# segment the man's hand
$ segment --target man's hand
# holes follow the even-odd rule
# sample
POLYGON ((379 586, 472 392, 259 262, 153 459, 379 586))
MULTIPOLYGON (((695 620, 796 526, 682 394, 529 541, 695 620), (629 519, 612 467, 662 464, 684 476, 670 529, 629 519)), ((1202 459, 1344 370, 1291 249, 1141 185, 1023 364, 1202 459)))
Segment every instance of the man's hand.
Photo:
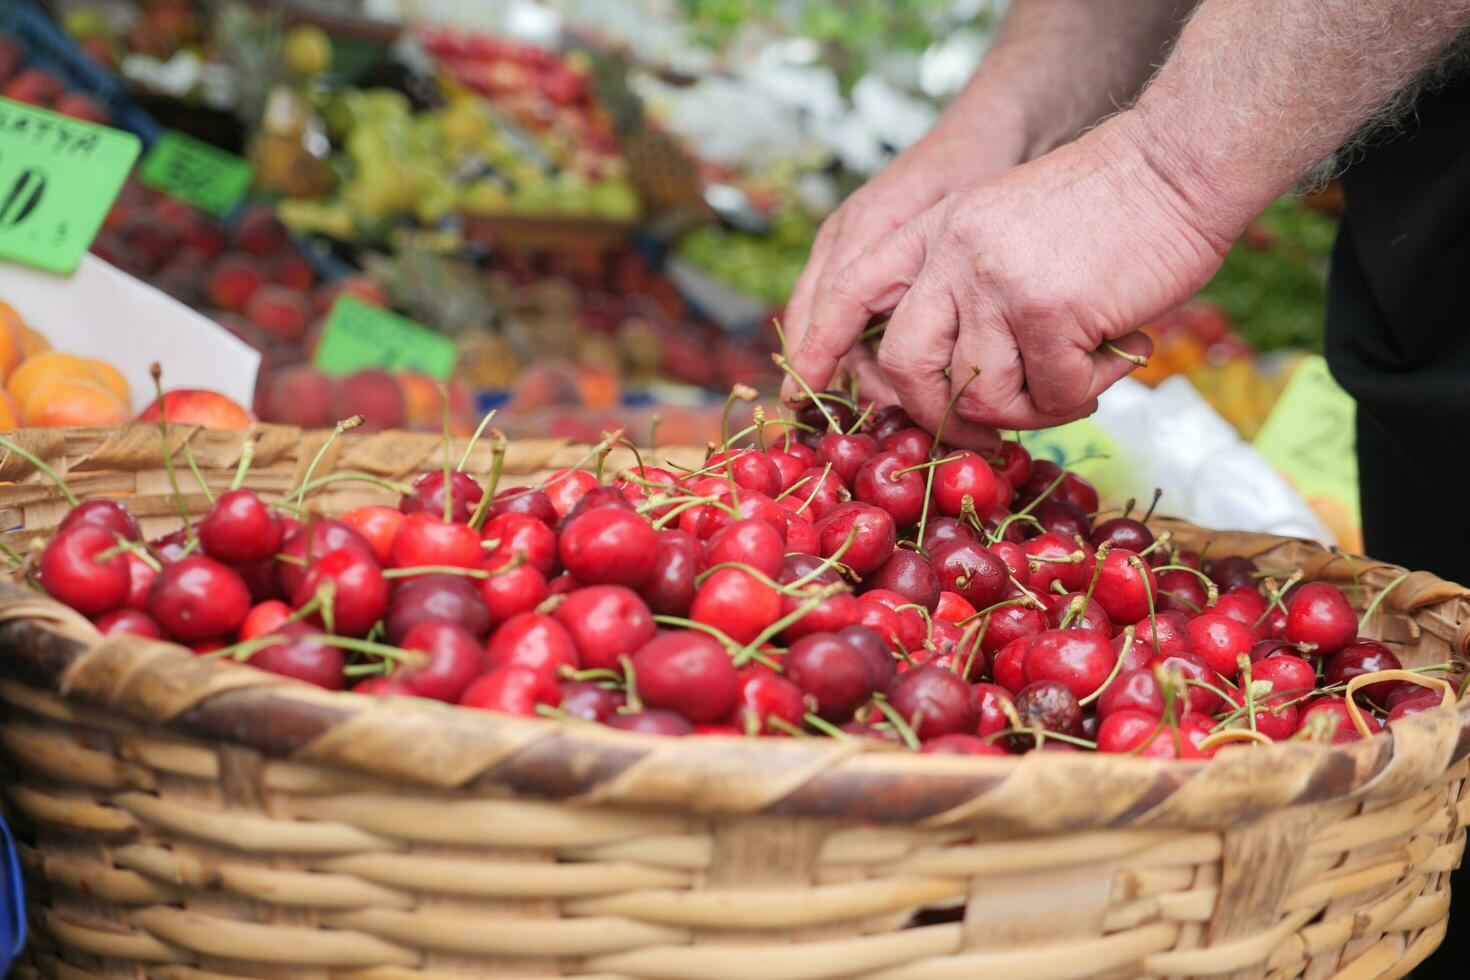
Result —
MULTIPOLYGON (((784 312, 783 325, 791 352, 799 350, 810 326, 814 300, 828 293, 835 275, 875 243, 957 190, 990 178, 1020 163, 1025 142, 1012 125, 996 125, 988 136, 978 138, 941 126, 916 143, 850 197, 821 224, 809 258, 784 312)), ((862 396, 886 403, 897 401, 897 392, 877 367, 870 349, 858 344, 843 359, 844 367, 856 377, 862 396)))
MULTIPOLYGON (((1127 359, 1103 347, 1105 341, 1134 356, 1149 354, 1149 340, 1134 329, 1191 296, 1216 270, 1234 235, 1200 225, 1193 202, 1184 201, 1143 150, 1152 139, 1133 113, 1122 114, 1081 139, 978 187, 956 193, 885 236, 837 274, 817 305, 792 366, 814 388, 821 389, 872 317, 892 312, 877 358, 903 406, 920 425, 934 431, 951 396, 958 396, 954 415, 946 425, 945 442, 985 445, 994 438, 984 425, 1030 429, 1060 424, 1092 413, 1098 394, 1134 368, 1127 359), (981 376, 959 395, 976 366, 981 376)), ((800 391, 789 380, 784 395, 800 401, 800 391)))

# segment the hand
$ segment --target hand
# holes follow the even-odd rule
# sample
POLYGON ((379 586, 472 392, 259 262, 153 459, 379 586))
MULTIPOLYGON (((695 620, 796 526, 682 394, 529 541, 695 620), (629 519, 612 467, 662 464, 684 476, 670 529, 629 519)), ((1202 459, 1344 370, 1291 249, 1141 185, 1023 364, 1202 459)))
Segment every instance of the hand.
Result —
MULTIPOLYGON (((1150 154, 1161 151, 1135 113, 1123 113, 1083 138, 987 183, 952 195, 876 242, 838 273, 818 302, 792 366, 813 389, 823 389, 872 316, 892 312, 877 358, 909 415, 933 432, 953 395, 958 398, 943 437, 949 444, 983 446, 994 442, 990 426, 1031 429, 1058 425, 1092 413, 1099 394, 1133 369, 1134 364, 1101 346, 1108 340, 1132 356, 1148 356, 1152 344, 1135 329, 1193 295, 1216 270, 1234 234, 1206 220, 1212 209, 1194 203, 1155 164, 1150 154), (981 372, 961 394, 974 366, 981 372)), ((782 394, 791 402, 802 401, 800 389, 788 378, 782 394)))
MULTIPOLYGON (((798 350, 808 330, 815 300, 827 294, 835 275, 877 241, 960 188, 986 180, 1020 163, 1026 146, 1019 126, 999 122, 997 116, 985 134, 960 130, 958 125, 943 122, 898 157, 858 190, 824 221, 816 235, 809 259, 785 309, 782 322, 790 352, 798 350)), ((858 344, 843 359, 844 366, 857 380, 861 395, 886 404, 897 400, 896 391, 879 369, 869 348, 858 344)))

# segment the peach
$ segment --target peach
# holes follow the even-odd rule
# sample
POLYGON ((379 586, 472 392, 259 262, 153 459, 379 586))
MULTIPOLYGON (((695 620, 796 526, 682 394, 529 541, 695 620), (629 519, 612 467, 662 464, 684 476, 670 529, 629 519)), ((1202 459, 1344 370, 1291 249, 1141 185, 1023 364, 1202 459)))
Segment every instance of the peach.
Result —
POLYGON ((253 205, 242 214, 232 230, 232 236, 235 246, 242 251, 255 256, 267 256, 285 247, 288 243, 288 231, 269 207, 264 205, 253 205))
POLYGON ((318 427, 328 425, 333 421, 332 406, 333 385, 330 379, 318 369, 308 364, 296 364, 264 377, 259 387, 257 410, 263 420, 306 427, 318 427))
POLYGON ((361 414, 366 420, 365 431, 371 431, 401 427, 405 420, 405 393, 394 376, 380 369, 364 369, 340 379, 335 384, 334 415, 339 419, 361 414))
POLYGON ((305 293, 311 289, 315 281, 315 271, 310 262, 302 255, 295 253, 288 253, 279 256, 272 261, 269 267, 270 282, 289 288, 300 293, 305 293))
POLYGON ((398 379, 404 395, 406 427, 414 429, 437 430, 441 427, 442 402, 437 384, 432 378, 418 372, 407 372, 399 375, 398 379))
POLYGON ((255 291, 245 306, 245 315, 257 326, 275 338, 290 342, 300 341, 306 332, 310 316, 310 307, 305 297, 300 293, 280 285, 266 285, 255 291))
POLYGON ((42 69, 31 67, 20 71, 0 90, 0 94, 13 100, 37 106, 50 106, 65 90, 63 84, 54 76, 42 69))
POLYGON ((207 295, 214 306, 233 312, 243 310, 254 293, 264 285, 265 277, 256 262, 247 256, 237 255, 226 255, 215 262, 209 273, 206 287, 207 295))
POLYGON ((102 427, 118 425, 128 420, 127 406, 105 385, 77 377, 50 375, 29 386, 24 400, 17 398, 22 407, 21 416, 24 423, 31 426, 102 427))
MULTIPOLYGON (((226 396, 208 389, 177 389, 164 393, 161 407, 166 411, 169 423, 191 424, 213 429, 248 429, 256 420, 245 408, 226 396)), ((160 400, 156 398, 138 417, 138 422, 160 421, 160 400)))
POLYGON ((35 390, 44 382, 57 378, 80 380, 96 386, 109 393, 120 405, 126 418, 130 397, 127 382, 115 368, 103 361, 59 352, 46 350, 33 354, 12 372, 7 382, 7 389, 25 412, 35 390))

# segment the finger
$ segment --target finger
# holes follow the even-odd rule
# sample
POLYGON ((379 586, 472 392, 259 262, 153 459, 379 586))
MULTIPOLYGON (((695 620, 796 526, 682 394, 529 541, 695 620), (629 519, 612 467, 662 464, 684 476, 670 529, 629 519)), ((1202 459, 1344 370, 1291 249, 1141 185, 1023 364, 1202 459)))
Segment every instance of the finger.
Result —
MULTIPOLYGON (((1088 355, 1093 365, 1093 375, 1089 390, 1090 397, 1094 398, 1140 366, 1107 347, 1102 347, 1088 355)), ((1135 331, 1111 343, 1126 355, 1147 359, 1152 353, 1153 347, 1151 338, 1141 331, 1135 331)))
POLYGON ((810 314, 818 283, 825 281, 827 268, 831 260, 833 242, 842 239, 843 213, 840 209, 823 222, 816 235, 806 264, 794 287, 782 315, 782 327, 787 347, 783 352, 789 357, 800 345, 809 325, 810 314))
POLYGON ((972 365, 982 366, 982 375, 959 394, 953 415, 980 426, 1028 430, 1054 427, 1089 415, 1096 410, 1096 400, 1092 399, 1078 406, 1074 411, 1060 415, 1041 412, 1034 405, 1026 388, 1023 364, 1014 336, 1002 320, 986 318, 962 324, 951 369, 951 378, 965 379, 972 365))
MULTIPOLYGON (((872 316, 893 311, 923 267, 929 223, 928 212, 881 238, 838 272, 827 290, 818 296, 810 324, 796 353, 791 366, 813 390, 822 390, 830 381, 839 359, 851 350, 872 316)), ((789 377, 783 386, 783 396, 789 403, 802 401, 800 388, 789 377)))
MULTIPOLYGON (((887 328, 879 352, 878 361, 896 391, 898 402, 919 426, 933 433, 943 424, 942 439, 946 444, 964 446, 995 445, 997 440, 985 428, 951 415, 945 418, 951 391, 951 381, 946 372, 951 363, 959 326, 955 304, 944 279, 927 271, 918 278, 899 303, 887 328)), ((961 384, 970 374, 967 370, 961 384)))
POLYGON ((861 344, 844 358, 844 365, 856 379, 860 397, 879 405, 898 404, 898 394, 883 372, 871 350, 861 344))

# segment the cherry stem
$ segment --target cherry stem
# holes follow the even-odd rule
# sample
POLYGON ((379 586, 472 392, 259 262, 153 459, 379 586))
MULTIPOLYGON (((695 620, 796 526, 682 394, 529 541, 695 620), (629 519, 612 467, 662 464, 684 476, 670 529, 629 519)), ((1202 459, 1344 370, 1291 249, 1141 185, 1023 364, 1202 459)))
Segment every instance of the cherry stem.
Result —
POLYGON ((229 486, 229 491, 233 492, 241 487, 254 459, 257 437, 253 432, 248 434, 241 447, 241 453, 235 474, 229 486))
POLYGON ((1269 615, 1273 608, 1280 608, 1284 614, 1289 612, 1282 601, 1281 597, 1293 585, 1303 577, 1301 570, 1296 570, 1279 589, 1273 587, 1274 583, 1267 579, 1266 581, 1268 596, 1267 608, 1253 624, 1253 628, 1259 628, 1269 615))
POLYGON ((456 467, 456 472, 464 472, 472 453, 487 427, 497 413, 499 409, 492 409, 484 415, 474 431, 467 445, 465 450, 456 467))
POLYGON ((831 462, 824 464, 821 476, 817 479, 817 483, 808 497, 796 511, 798 515, 802 514, 812 503, 825 484, 826 480, 830 474, 831 470, 831 462))
POLYGON ((835 583, 816 590, 792 612, 770 624, 736 654, 734 660, 735 666, 739 667, 757 654, 760 647, 789 627, 803 618, 828 598, 846 589, 841 583, 835 583))
POLYGON ((186 461, 208 503, 212 506, 216 500, 215 496, 206 483, 187 438, 181 445, 186 461))
POLYGON ((326 439, 313 457, 303 477, 302 484, 285 498, 288 502, 293 499, 302 500, 307 490, 316 469, 325 455, 328 449, 337 438, 350 429, 354 429, 364 424, 365 418, 360 415, 355 415, 347 419, 339 421, 335 426, 330 436, 326 439))
POLYGON ((978 627, 973 627, 962 634, 961 645, 966 645, 968 640, 969 651, 964 662, 960 676, 968 681, 976 656, 981 653, 980 646, 987 631, 991 620, 987 617, 979 623, 978 627), (973 639, 968 638, 973 631, 973 639))
POLYGON ((772 499, 778 502, 793 493, 800 488, 814 479, 813 475, 806 475, 797 480, 789 487, 782 491, 772 499))
POLYGON ((703 632, 718 641, 729 653, 733 654, 741 649, 741 645, 718 628, 704 623, 681 617, 661 614, 656 614, 651 617, 655 623, 703 632))
MULTIPOLYGON (((776 715, 772 714, 765 716, 764 723, 771 728, 797 738, 811 738, 812 734, 776 715)), ((755 720, 754 724, 748 726, 747 734, 759 734, 759 721, 755 720)))
POLYGON ((1361 589, 1360 575, 1359 570, 1352 556, 1334 544, 1329 551, 1341 559, 1347 564, 1353 580, 1355 590, 1361 589))
POLYGON ((795 587, 795 583, 788 585, 784 585, 774 580, 758 569, 746 563, 735 561, 725 561, 709 567, 697 575, 695 579, 695 584, 700 585, 715 573, 721 570, 734 569, 741 571, 765 585, 784 595, 793 596, 805 596, 807 593, 795 587))
POLYGON ((1386 597, 1409 577, 1410 572, 1403 572, 1395 578, 1376 595, 1365 609, 1358 622, 1358 630, 1364 630, 1371 616, 1375 613, 1386 597))
POLYGON ((1160 590, 1160 596, 1168 598, 1183 605, 1190 611, 1197 615, 1201 614, 1203 610, 1189 599, 1179 594, 1165 590, 1160 590))
POLYGON ((1139 557, 1146 557, 1153 552, 1165 547, 1172 539, 1172 532, 1165 531, 1148 546, 1138 553, 1139 557))
POLYGON ((1007 516, 999 522, 994 533, 984 532, 990 544, 997 543, 1003 539, 1005 532, 1012 522, 1023 521, 1044 531, 1044 526, 1027 512, 1018 512, 1007 516))
POLYGON ((1132 354, 1123 350, 1110 341, 1106 341, 1100 346, 1105 350, 1139 367, 1144 367, 1148 365, 1148 359, 1141 355, 1132 354))
POLYGON ((180 487, 174 465, 164 394, 161 385, 162 369, 158 362, 153 362, 150 367, 159 410, 159 424, 162 440, 162 454, 167 477, 182 519, 188 540, 193 541, 196 535, 188 511, 186 500, 180 487))
POLYGON ((835 418, 823 403, 822 399, 792 367, 784 354, 780 353, 772 353, 772 359, 778 368, 792 378, 809 398, 827 420, 830 431, 840 432, 841 429, 835 418))
MULTIPOLYGON (((1187 565, 1175 564, 1165 564, 1154 569, 1155 573, 1167 571, 1183 571, 1196 577, 1205 588, 1207 599, 1207 605, 1214 605, 1219 598, 1219 589, 1216 583, 1202 572, 1187 565)), ((1130 565, 1137 567, 1134 563, 1143 564, 1142 559, 1137 556, 1132 556, 1129 560, 1130 565)), ((1144 574, 1140 570, 1140 575, 1144 574)))
POLYGON ((503 433, 498 430, 492 430, 492 458, 491 469, 486 485, 483 489, 481 498, 469 522, 469 526, 478 531, 485 520, 501 476, 508 447, 508 443, 503 433))
MULTIPOLYGON (((671 510, 651 523, 655 530, 661 530, 668 522, 682 513, 697 506, 711 506, 723 511, 731 517, 739 519, 739 512, 718 498, 712 497, 691 497, 682 499, 672 506, 671 510)), ((639 507, 639 513, 657 509, 670 503, 667 499, 654 498, 639 507)))
POLYGON ((1104 682, 1094 691, 1085 697, 1079 700, 1079 706, 1085 706, 1100 697, 1115 679, 1120 672, 1123 664, 1127 659, 1136 636, 1136 626, 1129 625, 1123 632, 1124 641, 1114 665, 1104 682))
POLYGON ((929 610, 925 606, 915 603, 907 603, 893 608, 895 612, 913 608, 925 623, 926 629, 925 648, 933 650, 933 620, 929 610))
POLYGON ((737 400, 749 403, 758 397, 758 393, 748 385, 737 383, 731 389, 725 401, 722 413, 720 431, 722 442, 722 447, 728 447, 730 440, 728 433, 729 420, 734 404, 737 400))
POLYGON ((965 626, 988 615, 997 609, 1010 606, 1022 606, 1028 608, 1035 608, 1038 604, 1037 600, 1029 593, 1024 596, 1003 600, 975 612, 969 616, 963 618, 955 623, 956 626, 965 626))
POLYGON ((1150 504, 1147 510, 1140 519, 1140 523, 1147 524, 1161 498, 1163 492, 1161 488, 1156 487, 1153 492, 1153 496, 1150 504))
POLYGON ((640 450, 633 441, 629 439, 626 435, 621 435, 617 442, 629 449, 634 456, 635 460, 635 469, 641 475, 647 471, 640 450))
POLYGON ((489 579, 508 571, 522 555, 517 555, 508 563, 493 570, 489 570, 436 564, 384 569, 381 574, 385 578, 410 578, 430 574, 446 574, 482 580, 489 579))
POLYGON ((3 554, 6 558, 16 568, 22 567, 26 562, 26 558, 7 543, 0 541, 0 554, 3 554))
POLYGON ((935 467, 965 458, 962 453, 958 453, 941 459, 931 459, 925 462, 893 471, 890 475, 890 479, 896 482, 899 477, 908 473, 935 467))
MULTIPOLYGON (((873 702, 879 710, 890 723, 910 749, 917 751, 922 746, 913 727, 888 701, 886 697, 879 692, 874 693, 873 702)), ((916 714, 915 724, 920 716, 916 714)))
MULTIPOLYGON (((950 415, 958 401, 965 391, 980 375, 980 368, 972 364, 970 377, 951 396, 934 434, 934 438, 930 448, 930 460, 936 459, 941 449, 943 432, 950 415)), ((921 554, 926 554, 923 545, 931 503, 934 477, 937 467, 931 467, 926 472, 926 482, 923 503, 915 537, 921 554)))
POLYGON ((623 672, 623 688, 625 696, 625 704, 620 710, 626 713, 641 712, 644 706, 638 693, 636 671, 630 655, 622 654, 617 658, 623 672))
POLYGON ((838 740, 850 740, 852 736, 813 712, 807 712, 803 719, 806 724, 828 736, 838 740))
POLYGON ((1255 704, 1255 692, 1252 680, 1251 663, 1248 655, 1243 653, 1237 656, 1237 663, 1242 679, 1241 687, 1243 692, 1248 721, 1249 731, 1257 732, 1257 722, 1255 704))
POLYGON ((855 523, 841 545, 831 555, 824 558, 820 564, 796 579, 790 584, 794 588, 800 588, 812 581, 823 572, 839 564, 841 559, 851 547, 857 538, 858 529, 855 523))
POLYGON ((848 430, 846 434, 851 435, 860 431, 862 426, 872 414, 874 410, 874 404, 870 402, 848 430))
POLYGON ((8 452, 14 453, 29 463, 39 472, 48 478, 59 490, 70 506, 75 507, 79 503, 78 499, 66 483, 55 471, 51 466, 34 454, 6 436, 0 435, 0 448, 4 448, 8 452))
MULTIPOLYGON (((131 553, 135 555, 156 573, 162 571, 162 565, 149 552, 146 546, 142 542, 132 541, 125 538, 120 534, 115 533, 116 545, 94 555, 94 562, 103 563, 123 553, 131 553)), ((21 557, 6 545, 5 550, 17 559, 21 557)))

